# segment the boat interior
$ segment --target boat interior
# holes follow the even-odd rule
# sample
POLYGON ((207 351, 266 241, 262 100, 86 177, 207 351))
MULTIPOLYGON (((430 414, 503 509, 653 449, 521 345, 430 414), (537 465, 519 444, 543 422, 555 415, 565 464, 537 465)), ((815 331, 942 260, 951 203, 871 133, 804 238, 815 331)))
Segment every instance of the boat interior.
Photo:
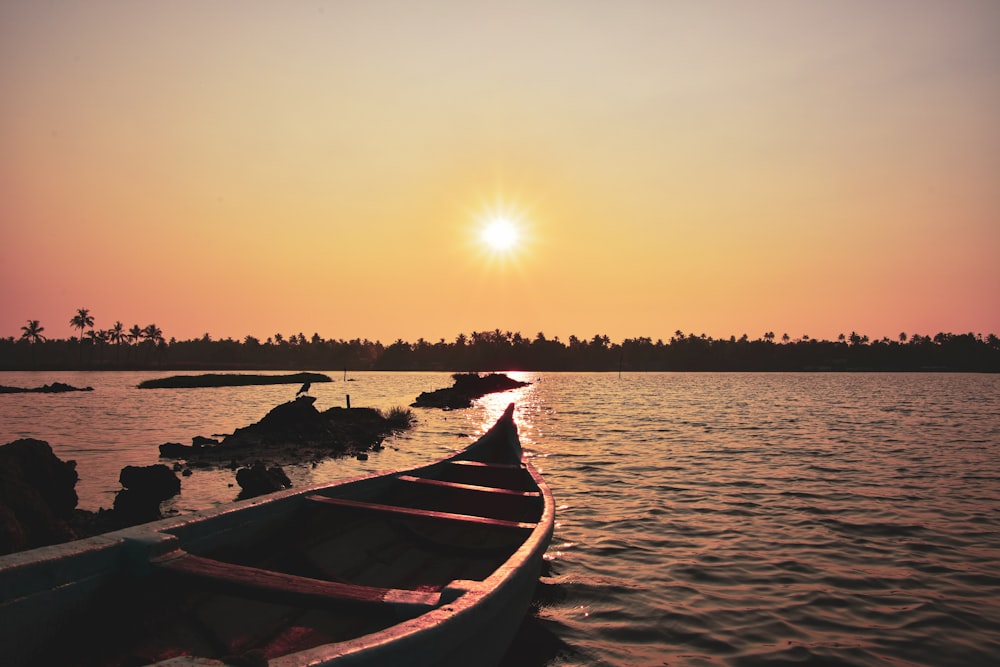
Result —
POLYGON ((275 515, 263 528, 232 530, 210 538, 191 539, 183 527, 171 531, 181 546, 153 558, 146 572, 119 576, 95 593, 94 598, 60 621, 57 641, 50 642, 33 663, 123 667, 160 662, 179 655, 195 655, 236 664, 259 664, 276 656, 371 634, 455 600, 501 567, 524 542, 542 516, 544 499, 524 463, 497 463, 452 459, 413 471, 331 487, 296 497, 292 510, 275 515))

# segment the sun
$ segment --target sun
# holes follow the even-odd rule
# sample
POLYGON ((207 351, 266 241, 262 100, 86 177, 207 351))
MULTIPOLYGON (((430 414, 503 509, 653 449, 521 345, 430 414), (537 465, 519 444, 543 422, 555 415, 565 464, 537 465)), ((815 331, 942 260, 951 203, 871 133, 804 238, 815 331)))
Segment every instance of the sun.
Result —
POLYGON ((486 220, 481 231, 480 237, 487 247, 497 252, 504 252, 512 250, 518 243, 520 236, 520 231, 515 221, 507 216, 497 215, 486 220))
POLYGON ((521 270, 532 263, 538 244, 537 223, 532 210, 509 195, 502 196, 498 193, 492 200, 481 200, 477 207, 465 209, 463 237, 471 261, 481 269, 504 271, 521 270))

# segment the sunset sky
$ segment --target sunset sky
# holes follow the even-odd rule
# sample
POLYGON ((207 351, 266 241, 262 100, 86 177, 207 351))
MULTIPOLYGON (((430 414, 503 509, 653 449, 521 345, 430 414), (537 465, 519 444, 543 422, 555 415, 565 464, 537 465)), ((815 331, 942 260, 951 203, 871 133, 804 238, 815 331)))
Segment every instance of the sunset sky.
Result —
POLYGON ((68 338, 75 309, 89 307, 98 327, 156 323, 168 339, 318 334, 326 338, 453 340, 457 334, 498 328, 526 334, 668 338, 677 330, 720 337, 774 333, 832 339, 853 330, 875 338, 943 332, 1000 333, 1000 3, 994 0, 678 1, 341 2, 8 0, 0 4, 0 336, 19 336, 27 319, 39 319, 49 337, 68 338), (513 227, 495 234, 508 249, 490 248, 481 232, 500 218, 513 227))

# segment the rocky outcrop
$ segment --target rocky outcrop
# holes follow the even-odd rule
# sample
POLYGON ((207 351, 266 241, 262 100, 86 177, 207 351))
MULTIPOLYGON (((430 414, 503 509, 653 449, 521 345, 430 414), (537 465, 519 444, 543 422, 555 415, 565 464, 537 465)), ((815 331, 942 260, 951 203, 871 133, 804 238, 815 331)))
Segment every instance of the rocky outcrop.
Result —
POLYGON ((56 457, 47 442, 31 439, 22 439, 0 446, 0 554, 66 541, 75 538, 76 534, 70 524, 78 499, 75 488, 78 477, 74 460, 65 462, 56 457))
POLYGON ((82 392, 93 391, 93 387, 86 387, 80 388, 60 382, 53 382, 53 383, 34 388, 26 388, 6 386, 0 386, 0 394, 5 393, 53 393, 76 392, 82 392))
POLYGON ((236 474, 237 482, 242 490, 237 499, 249 498, 277 491, 291 486, 291 481, 280 466, 268 467, 261 462, 256 462, 251 466, 239 469, 236 474))
POLYGON ((189 466, 235 467, 259 461, 272 466, 321 459, 375 449, 393 432, 409 426, 411 414, 404 421, 388 419, 377 410, 369 408, 331 408, 323 412, 316 409, 314 397, 301 396, 296 399, 276 406, 258 422, 239 429, 216 444, 196 439, 190 447, 179 443, 166 443, 160 446, 161 457, 185 460, 189 466))
POLYGON ((193 458, 205 448, 217 446, 220 442, 216 439, 199 436, 195 436, 192 440, 192 445, 185 445, 181 443, 165 443, 159 446, 160 456, 164 458, 177 459, 189 459, 193 458))
POLYGON ((476 373, 453 374, 454 383, 452 387, 421 393, 411 406, 450 409, 470 408, 474 400, 488 394, 506 391, 525 386, 531 383, 514 380, 506 375, 494 373, 482 376, 476 373))
POLYGON ((120 482, 124 488, 116 495, 113 510, 88 511, 76 509, 78 498, 75 489, 78 478, 75 461, 60 461, 47 442, 23 438, 0 447, 0 555, 85 537, 161 518, 160 503, 180 492, 180 479, 166 465, 127 466, 120 471, 120 482))
POLYGON ((186 445, 179 443, 170 442, 159 445, 159 453, 162 458, 179 459, 187 459, 193 457, 195 450, 194 445, 186 445))
POLYGON ((162 518, 160 503, 178 494, 181 489, 180 479, 170 468, 162 464, 146 466, 126 466, 121 471, 119 480, 124 488, 115 495, 114 508, 118 522, 122 525, 133 525, 162 518))

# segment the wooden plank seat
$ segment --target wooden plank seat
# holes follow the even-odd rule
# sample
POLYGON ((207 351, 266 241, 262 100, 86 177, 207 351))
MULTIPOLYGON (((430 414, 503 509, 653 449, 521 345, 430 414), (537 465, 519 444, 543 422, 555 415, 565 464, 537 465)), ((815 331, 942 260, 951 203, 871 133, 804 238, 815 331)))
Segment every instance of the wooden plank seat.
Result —
POLYGON ((426 476, 439 478, 454 482, 496 487, 527 491, 532 490, 537 491, 536 485, 522 463, 490 463, 472 460, 452 459, 441 465, 437 466, 426 476))
POLYGON ((446 462, 450 465, 466 466, 504 470, 516 470, 526 468, 522 463, 495 463, 472 460, 464 459, 452 459, 446 462))
POLYGON ((519 497, 540 497, 540 493, 536 491, 528 491, 473 484, 453 482, 410 475, 398 475, 395 479, 405 482, 441 487, 483 492, 491 494, 516 496, 519 497))
POLYGON ((520 522, 481 516, 415 508, 403 506, 389 505, 314 494, 307 496, 307 500, 334 506, 358 509, 378 513, 400 516, 439 520, 462 523, 530 530, 536 527, 535 523, 520 522))
POLYGON ((348 604, 386 605, 403 610, 422 613, 438 606, 441 601, 441 592, 385 588, 322 580, 220 561, 177 550, 151 561, 154 569, 185 577, 196 578, 202 583, 210 583, 225 591, 286 604, 320 607, 341 606, 348 604))

